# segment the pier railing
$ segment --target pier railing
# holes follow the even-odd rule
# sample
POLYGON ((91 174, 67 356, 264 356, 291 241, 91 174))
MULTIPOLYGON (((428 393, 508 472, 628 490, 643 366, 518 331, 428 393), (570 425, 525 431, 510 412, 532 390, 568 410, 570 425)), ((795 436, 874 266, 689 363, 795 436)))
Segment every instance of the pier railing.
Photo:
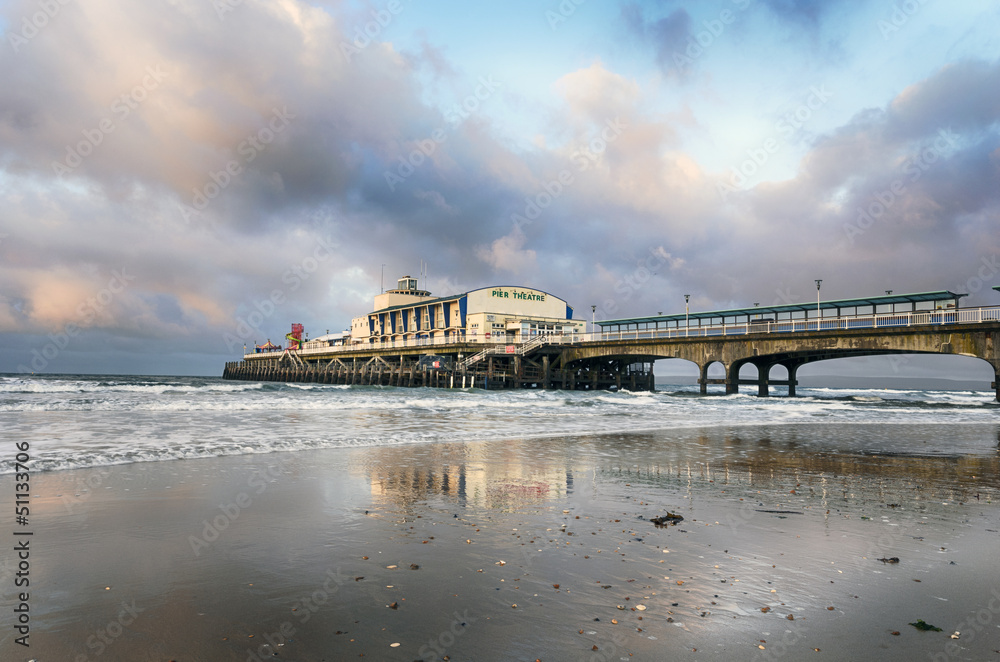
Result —
POLYGON ((606 341, 657 338, 673 339, 736 335, 786 333, 864 329, 890 328, 995 322, 1000 321, 1000 307, 983 307, 981 308, 955 309, 867 315, 769 321, 755 321, 727 324, 681 326, 677 327, 636 329, 621 331, 608 331, 585 334, 581 341, 606 341))
MULTIPOLYGON (((1000 307, 973 308, 926 311, 771 321, 754 321, 741 323, 685 326, 582 333, 537 335, 522 343, 494 342, 469 338, 446 337, 414 339, 376 343, 347 344, 305 349, 289 352, 300 358, 319 355, 363 353, 375 350, 429 348, 475 343, 483 347, 482 351, 463 360, 461 364, 464 368, 489 355, 510 354, 522 355, 546 344, 571 344, 625 340, 698 338, 755 334, 776 334, 823 331, 969 324, 1000 321, 1000 307)), ((282 356, 283 351, 245 354, 244 359, 259 359, 282 356)))

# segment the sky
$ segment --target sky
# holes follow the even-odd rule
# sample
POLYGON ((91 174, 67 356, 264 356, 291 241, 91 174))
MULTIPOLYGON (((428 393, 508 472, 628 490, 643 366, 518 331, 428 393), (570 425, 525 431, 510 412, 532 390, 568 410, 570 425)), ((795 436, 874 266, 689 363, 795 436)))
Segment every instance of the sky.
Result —
MULTIPOLYGON (((987 0, 824 1, 736 0, 686 2, 508 1, 470 4, 429 0, 354 2, 279 0, 0 0, 0 292, 0 372, 216 375, 248 345, 281 339, 296 321, 312 336, 344 329, 399 277, 427 272, 420 285, 441 296, 493 285, 523 285, 548 291, 571 302, 579 317, 605 319, 684 311, 684 293, 695 311, 815 300, 815 279, 823 279, 823 299, 944 290, 969 294, 962 305, 1000 305, 1000 195, 1000 4, 987 0)), ((991 372, 973 360, 890 363, 883 357, 858 364, 865 370, 950 377, 991 372)))

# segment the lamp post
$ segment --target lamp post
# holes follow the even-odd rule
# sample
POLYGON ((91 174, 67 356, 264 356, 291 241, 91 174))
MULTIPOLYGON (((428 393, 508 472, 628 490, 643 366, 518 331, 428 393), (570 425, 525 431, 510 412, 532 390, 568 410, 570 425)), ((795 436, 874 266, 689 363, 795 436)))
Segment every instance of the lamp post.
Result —
POLYGON ((820 308, 820 287, 823 279, 816 279, 817 295, 817 330, 819 330, 820 326, 821 309, 820 308))
POLYGON ((591 333, 595 333, 595 327, 596 305, 591 305, 592 312, 592 316, 591 333))
POLYGON ((689 304, 690 294, 684 294, 685 300, 685 337, 689 336, 689 304))

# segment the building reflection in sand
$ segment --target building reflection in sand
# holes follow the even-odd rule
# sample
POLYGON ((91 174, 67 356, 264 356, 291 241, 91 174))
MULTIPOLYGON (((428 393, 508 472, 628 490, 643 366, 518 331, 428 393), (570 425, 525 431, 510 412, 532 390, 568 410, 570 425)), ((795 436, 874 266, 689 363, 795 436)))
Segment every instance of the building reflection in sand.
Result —
POLYGON ((844 504, 862 496, 864 500, 908 498, 911 503, 945 501, 964 502, 996 497, 1000 487, 1000 457, 992 447, 993 430, 979 431, 990 451, 973 455, 923 452, 919 435, 926 433, 907 429, 894 431, 914 442, 899 450, 855 442, 861 430, 823 431, 824 438, 818 440, 817 425, 806 429, 714 429, 566 438, 560 437, 381 448, 369 456, 364 466, 359 468, 377 501, 406 507, 414 503, 440 499, 457 506, 504 512, 563 501, 573 496, 575 486, 587 485, 586 493, 625 484, 684 491, 693 499, 701 492, 760 493, 797 486, 804 490, 820 490, 844 504))

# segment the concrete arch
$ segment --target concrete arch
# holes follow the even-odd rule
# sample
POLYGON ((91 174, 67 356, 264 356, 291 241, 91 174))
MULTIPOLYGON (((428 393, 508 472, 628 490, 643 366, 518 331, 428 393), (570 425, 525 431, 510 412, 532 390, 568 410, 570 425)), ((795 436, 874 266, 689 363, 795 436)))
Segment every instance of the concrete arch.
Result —
POLYGON ((664 359, 656 359, 655 368, 658 375, 662 378, 664 374, 674 377, 680 377, 685 380, 693 378, 696 380, 700 377, 701 368, 698 364, 687 359, 675 357, 664 359))
POLYGON ((747 363, 753 363, 758 369, 757 383, 759 395, 768 395, 769 385, 788 385, 790 395, 794 395, 797 369, 804 364, 835 358, 900 354, 929 354, 970 356, 987 361, 994 369, 996 384, 1000 386, 1000 342, 994 342, 994 336, 1000 333, 1000 323, 991 321, 980 323, 902 326, 873 329, 865 328, 782 333, 754 334, 736 337, 720 335, 691 338, 644 338, 632 340, 609 340, 570 346, 561 350, 566 360, 583 360, 601 357, 615 357, 625 360, 654 360, 664 358, 683 358, 702 366, 701 382, 703 393, 707 384, 720 382, 707 376, 707 366, 720 361, 726 368, 726 389, 728 393, 738 392, 741 381, 739 377, 740 368, 747 363), (773 378, 769 372, 776 365, 781 365, 788 371, 785 380, 773 378))
POLYGON ((725 362, 719 359, 710 359, 700 365, 700 375, 699 380, 700 392, 707 395, 707 386, 710 384, 726 384, 728 393, 728 387, 731 367, 725 362), (723 370, 724 378, 713 378, 709 376, 709 372, 717 363, 723 370))
MULTIPOLYGON (((807 359, 800 360, 797 367, 828 361, 847 358, 855 358, 876 356, 897 357, 901 357, 898 362, 892 361, 891 363, 894 369, 897 363, 906 363, 907 357, 914 356, 935 356, 962 357, 962 359, 976 359, 983 362, 993 370, 995 381, 1000 375, 1000 361, 993 360, 965 353, 943 354, 932 352, 884 352, 880 353, 860 353, 847 356, 811 357, 807 359)), ((881 375, 884 376, 893 376, 891 375, 881 375)))

